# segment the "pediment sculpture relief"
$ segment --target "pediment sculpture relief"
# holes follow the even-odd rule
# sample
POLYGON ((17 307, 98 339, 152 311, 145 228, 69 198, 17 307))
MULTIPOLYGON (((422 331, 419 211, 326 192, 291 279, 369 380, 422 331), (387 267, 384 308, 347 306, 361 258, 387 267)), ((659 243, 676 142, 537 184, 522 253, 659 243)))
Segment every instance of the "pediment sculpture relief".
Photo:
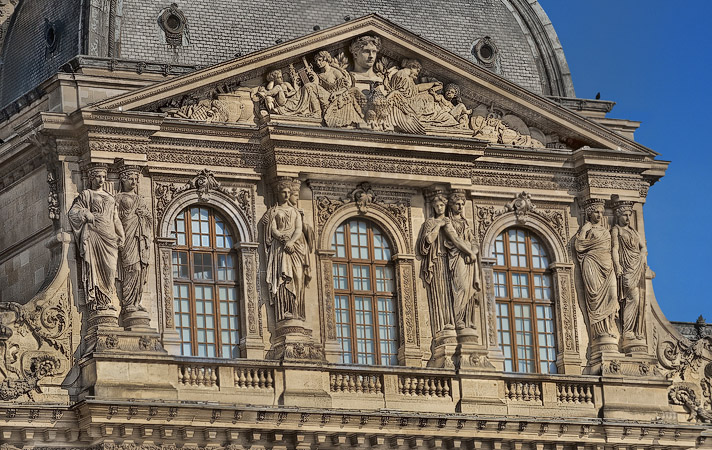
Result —
POLYGON ((498 144, 537 148, 543 148, 546 137, 541 131, 527 127, 521 119, 491 106, 479 105, 468 106, 463 99, 460 86, 452 82, 448 83, 424 73, 421 62, 408 57, 399 62, 381 54, 381 39, 374 35, 363 35, 351 42, 347 50, 331 52, 322 50, 284 68, 271 68, 257 87, 248 82, 240 86, 222 86, 207 94, 209 98, 195 99, 187 96, 162 109, 171 116, 209 122, 224 122, 263 123, 270 120, 291 121, 322 125, 333 128, 354 128, 414 134, 440 134, 473 137, 498 144))

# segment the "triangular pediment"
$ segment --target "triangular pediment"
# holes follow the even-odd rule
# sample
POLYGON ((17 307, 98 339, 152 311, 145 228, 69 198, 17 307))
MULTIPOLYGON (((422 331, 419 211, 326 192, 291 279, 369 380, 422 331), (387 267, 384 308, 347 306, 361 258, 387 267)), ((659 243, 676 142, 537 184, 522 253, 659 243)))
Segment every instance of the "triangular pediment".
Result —
POLYGON ((371 15, 186 75, 136 90, 95 104, 92 108, 128 111, 161 112, 180 120, 235 123, 258 126, 268 123, 294 123, 306 126, 337 128, 357 128, 398 133, 453 136, 488 141, 489 145, 510 147, 576 149, 584 147, 618 150, 653 156, 651 150, 563 107, 419 37, 375 15, 371 15))

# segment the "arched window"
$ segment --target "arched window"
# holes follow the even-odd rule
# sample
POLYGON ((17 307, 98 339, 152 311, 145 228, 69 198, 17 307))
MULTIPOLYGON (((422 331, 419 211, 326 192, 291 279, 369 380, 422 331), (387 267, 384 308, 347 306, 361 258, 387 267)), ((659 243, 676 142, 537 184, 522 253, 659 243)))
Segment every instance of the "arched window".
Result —
POLYGON ((492 251, 492 256, 497 259, 494 268, 494 284, 497 309, 497 326, 500 344, 505 357, 505 371, 555 373, 555 347, 552 296, 552 277, 549 268, 549 259, 545 248, 537 237, 526 229, 510 228, 497 236, 492 251))
POLYGON ((210 207, 200 206, 192 206, 181 212, 175 219, 175 230, 176 246, 172 253, 174 311, 175 315, 175 325, 181 341, 181 354, 186 355, 232 358, 238 358, 239 328, 238 281, 236 274, 237 257, 233 249, 234 241, 233 233, 224 219, 210 207))
POLYGON ((384 233, 371 221, 360 219, 353 219, 339 225, 332 239, 332 247, 335 252, 333 264, 333 273, 335 316, 337 331, 337 338, 341 346, 340 362, 373 365, 397 365, 398 340, 396 295, 391 247, 384 233))

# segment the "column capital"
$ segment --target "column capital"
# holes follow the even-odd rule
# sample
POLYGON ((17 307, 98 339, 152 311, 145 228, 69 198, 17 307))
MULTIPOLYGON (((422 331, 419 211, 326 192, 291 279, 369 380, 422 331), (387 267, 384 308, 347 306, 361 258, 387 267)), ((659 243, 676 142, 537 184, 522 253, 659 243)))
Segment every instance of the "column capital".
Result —
POLYGON ((255 242, 238 242, 234 244, 233 248, 238 251, 243 250, 252 250, 256 249, 259 245, 259 243, 255 242))
POLYGON ((156 240, 157 245, 161 248, 164 248, 171 249, 175 246, 177 242, 176 238, 172 237, 157 237, 156 240))

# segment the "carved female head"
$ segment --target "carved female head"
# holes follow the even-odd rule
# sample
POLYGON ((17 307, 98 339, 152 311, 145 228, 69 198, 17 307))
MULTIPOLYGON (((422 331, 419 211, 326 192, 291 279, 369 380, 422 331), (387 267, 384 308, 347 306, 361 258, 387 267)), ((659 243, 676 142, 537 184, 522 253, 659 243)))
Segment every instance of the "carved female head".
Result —
POLYGON ((290 188, 291 190, 289 200, 292 205, 297 206, 298 204, 299 197, 301 185, 301 181, 299 180, 295 180, 290 184, 290 188))
POLYGON ((598 225, 601 224, 604 216, 604 205, 601 203, 592 203, 586 207, 586 214, 590 223, 598 225))
POLYGON ((134 191, 137 187, 139 182, 139 169, 135 167, 128 167, 121 170, 120 175, 121 188, 122 192, 130 192, 134 191))
POLYGON ((97 190, 102 189, 104 184, 106 180, 107 173, 107 169, 103 167, 94 167, 89 170, 88 175, 90 185, 92 190, 97 190))
POLYGON ((431 205, 433 209, 434 215, 436 217, 442 217, 445 213, 448 202, 447 198, 441 194, 437 194, 432 197, 431 201, 431 205))
POLYGON ((621 202, 621 203, 615 206, 614 212, 618 225, 624 227, 629 225, 633 212, 632 207, 632 203, 624 202, 626 203, 621 202))
POLYGON ((325 50, 321 50, 314 56, 314 61, 317 67, 321 69, 325 69, 327 65, 331 65, 334 61, 333 57, 329 52, 325 50))
POLYGON ((466 198, 464 193, 459 191, 454 191, 449 195, 448 200, 448 206, 450 210, 454 215, 458 215, 462 214, 465 202, 466 202, 466 198))
POLYGON ((290 196, 292 191, 292 180, 285 179, 278 181, 275 190, 276 195, 278 204, 282 205, 289 201, 290 196))

